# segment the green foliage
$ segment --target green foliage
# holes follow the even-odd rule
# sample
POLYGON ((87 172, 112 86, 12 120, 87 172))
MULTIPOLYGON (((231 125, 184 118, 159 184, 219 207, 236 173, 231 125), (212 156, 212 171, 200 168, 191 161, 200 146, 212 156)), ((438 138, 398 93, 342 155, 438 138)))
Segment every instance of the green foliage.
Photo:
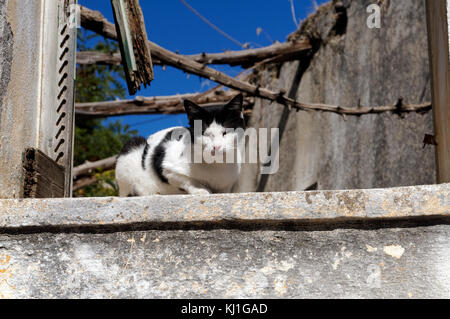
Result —
MULTIPOLYGON (((118 154, 126 141, 138 133, 130 129, 128 125, 124 125, 119 121, 108 123, 105 127, 103 119, 96 119, 81 117, 75 118, 74 166, 80 165, 87 161, 97 161, 118 154)), ((126 90, 123 85, 124 73, 120 66, 97 65, 79 65, 77 69, 76 92, 76 102, 96 102, 126 98, 126 90)), ((105 196, 114 196, 118 194, 114 178, 114 172, 97 172, 98 183, 83 188, 74 192, 74 196, 98 197, 105 196)), ((78 50, 83 51, 92 50, 110 53, 118 51, 118 44, 81 29, 78 34, 78 50)))
POLYGON ((74 165, 77 166, 82 164, 87 161, 93 162, 118 154, 127 141, 138 133, 135 131, 130 131, 128 125, 123 126, 120 121, 116 121, 105 126, 100 122, 92 123, 90 124, 96 124, 90 127, 76 127, 75 132, 74 165))
MULTIPOLYGON (((93 64, 94 65, 79 65, 77 69, 76 94, 76 98, 77 102, 97 102, 125 98, 126 94, 126 90, 120 80, 125 78, 123 70, 121 66, 117 66, 93 64)), ((118 51, 118 45, 117 43, 101 37, 96 34, 92 34, 87 31, 81 30, 78 33, 78 41, 77 45, 79 51, 87 51, 92 50, 107 53, 113 53, 118 51), (92 42, 96 44, 91 45, 92 42)))
POLYGON ((98 181, 97 183, 87 186, 81 189, 76 192, 76 197, 103 197, 118 196, 119 193, 117 185, 115 181, 115 171, 115 170, 97 173, 95 175, 98 181))

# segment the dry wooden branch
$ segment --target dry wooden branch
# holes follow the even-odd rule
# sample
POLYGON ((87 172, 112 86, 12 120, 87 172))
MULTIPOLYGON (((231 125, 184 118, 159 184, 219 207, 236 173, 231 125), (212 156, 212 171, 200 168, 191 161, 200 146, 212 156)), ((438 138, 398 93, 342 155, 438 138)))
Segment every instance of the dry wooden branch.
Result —
POLYGON ((91 174, 96 170, 99 169, 106 170, 110 170, 114 168, 117 157, 118 156, 114 156, 98 161, 94 162, 90 162, 88 161, 82 165, 78 166, 73 169, 73 179, 75 179, 82 175, 91 174))
MULTIPOLYGON (((120 65, 122 61, 121 58, 120 52, 112 53, 107 53, 96 51, 78 51, 77 53, 76 60, 77 64, 84 65, 91 65, 95 64, 106 65, 120 65)), ((153 57, 152 58, 153 65, 163 65, 160 61, 153 57)))
MULTIPOLYGON (((241 65, 247 67, 261 61, 278 57, 277 62, 292 60, 298 57, 303 51, 312 49, 308 41, 300 41, 296 42, 276 43, 267 47, 255 49, 223 52, 210 54, 206 53, 184 56, 203 64, 220 64, 241 65)), ((100 12, 89 9, 85 7, 81 7, 81 23, 83 27, 110 39, 117 40, 117 36, 114 25, 109 22, 100 12)), ((102 62, 101 55, 95 55, 95 53, 84 53, 83 59, 77 57, 77 62, 81 64, 87 64, 96 61, 96 63, 102 62)), ((160 61, 156 55, 152 53, 153 64, 164 64, 164 61, 160 61)), ((105 57, 104 64, 109 61, 108 57, 105 57)), ((153 42, 149 41, 151 51, 153 42)), ((118 63, 115 59, 112 63, 118 63)))
POLYGON ((334 105, 320 104, 311 104, 299 103, 306 106, 302 109, 307 111, 310 110, 329 112, 346 115, 357 115, 374 114, 390 112, 399 113, 421 113, 428 112, 432 107, 431 102, 420 104, 402 104, 399 106, 398 104, 390 106, 380 106, 358 107, 357 108, 351 107, 343 107, 334 105))
MULTIPOLYGON (((212 53, 214 54, 205 53, 194 55, 188 55, 184 56, 203 64, 228 64, 234 66, 239 65, 245 68, 249 67, 258 62, 264 61, 279 62, 283 62, 297 59, 303 51, 311 49, 311 47, 307 41, 297 42, 277 43, 263 48, 235 51, 228 51, 221 53, 212 53)), ((112 64, 116 65, 121 63, 120 54, 116 53, 112 55, 94 51, 77 52, 77 64, 93 64, 97 63, 102 64, 112 64)), ((152 56, 154 66, 163 64, 156 57, 152 56)))
MULTIPOLYGON (((154 43, 150 42, 149 43, 152 54, 164 63, 164 64, 178 68, 190 73, 206 78, 224 85, 228 87, 242 91, 259 97, 268 99, 273 101, 277 100, 281 103, 287 104, 287 103, 295 105, 294 101, 284 97, 282 94, 265 89, 257 87, 248 83, 240 81, 220 72, 210 68, 191 59, 177 54, 165 49, 154 43)), ((113 25, 106 20, 99 12, 93 13, 88 9, 82 8, 81 13, 84 17, 82 20, 82 26, 86 28, 99 33, 109 38, 117 40, 117 33, 112 33, 113 25)))
MULTIPOLYGON (((282 90, 277 92, 255 86, 249 83, 238 80, 216 70, 212 69, 189 58, 172 52, 161 47, 153 42, 149 42, 152 54, 163 63, 193 74, 203 77, 233 89, 244 92, 250 95, 258 97, 282 104, 298 110, 306 110, 319 111, 350 115, 356 115, 371 114, 387 112, 423 112, 431 109, 431 103, 427 103, 418 105, 406 105, 402 103, 393 106, 365 107, 352 108, 333 105, 306 103, 291 99, 285 96, 286 92, 282 90)), ((94 17, 101 23, 100 27, 94 23, 90 23, 83 26, 97 32, 101 32, 112 39, 117 39, 117 35, 104 32, 105 29, 109 30, 112 25, 103 17, 98 19, 98 14, 95 15, 91 14, 90 17, 94 17), (97 27, 97 29, 91 27, 97 27)), ((82 14, 88 10, 83 8, 82 14)))
POLYGON ((76 60, 77 64, 84 65, 98 64, 113 65, 121 65, 121 58, 120 53, 117 52, 112 54, 95 51, 81 51, 77 53, 76 60))
MULTIPOLYGON (((99 117, 103 117, 125 115, 152 114, 173 114, 184 113, 183 102, 184 99, 189 99, 203 106, 214 103, 225 103, 234 96, 236 92, 215 91, 211 94, 205 95, 202 93, 171 96, 149 97, 138 97, 132 100, 125 100, 85 103, 80 103, 76 104, 76 116, 99 117)), ((402 104, 399 108, 399 105, 385 106, 350 108, 346 108, 338 106, 321 104, 309 105, 313 110, 331 112, 340 114, 359 115, 389 112, 401 113, 414 112, 426 112, 431 110, 431 102, 421 104, 411 105, 402 104)), ((244 101, 244 107, 245 109, 254 104, 254 99, 250 97, 246 97, 244 101)))
MULTIPOLYGON (((237 92, 214 91, 213 93, 206 95, 202 93, 170 96, 150 97, 138 97, 132 100, 123 100, 107 102, 80 103, 76 105, 76 116, 102 117, 123 115, 150 114, 173 114, 184 113, 183 100, 188 98, 200 105, 204 106, 208 104, 228 102, 231 98, 235 96, 237 92)), ((253 98, 247 97, 244 101, 244 106, 247 107, 253 104, 253 98)))
POLYGON ((401 103, 401 105, 374 107, 367 107, 351 108, 332 105, 307 103, 301 102, 284 96, 286 92, 282 90, 275 92, 268 89, 255 86, 249 83, 238 80, 216 70, 209 68, 190 59, 179 55, 153 44, 152 52, 160 55, 160 60, 164 59, 166 64, 179 68, 187 72, 192 73, 211 80, 233 89, 244 92, 248 94, 282 104, 300 110, 306 110, 329 112, 340 114, 355 115, 389 112, 395 111, 398 112, 420 112, 432 108, 430 103, 418 105, 405 105, 401 103))
POLYGON ((116 30, 114 24, 110 23, 99 11, 94 11, 80 5, 81 11, 80 9, 81 17, 81 25, 85 28, 93 31, 106 38, 117 40, 117 35, 116 30))

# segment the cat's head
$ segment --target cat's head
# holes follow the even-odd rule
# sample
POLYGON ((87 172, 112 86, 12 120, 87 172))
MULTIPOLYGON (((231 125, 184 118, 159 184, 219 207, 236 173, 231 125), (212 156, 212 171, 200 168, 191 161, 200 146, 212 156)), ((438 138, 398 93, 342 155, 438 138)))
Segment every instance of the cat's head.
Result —
POLYGON ((231 101, 224 105, 217 105, 203 108, 191 101, 185 99, 184 104, 189 122, 194 144, 202 144, 205 150, 214 154, 220 154, 235 147, 235 142, 238 138, 238 134, 237 129, 244 129, 243 102, 243 95, 238 93, 231 101), (197 121, 201 121, 201 135, 195 133, 194 126, 197 121))

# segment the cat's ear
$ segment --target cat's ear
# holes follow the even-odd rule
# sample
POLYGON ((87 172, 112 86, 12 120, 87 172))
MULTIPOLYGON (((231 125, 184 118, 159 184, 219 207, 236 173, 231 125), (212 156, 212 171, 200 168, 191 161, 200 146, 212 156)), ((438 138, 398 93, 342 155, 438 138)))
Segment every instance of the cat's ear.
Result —
POLYGON ((243 95, 241 94, 239 94, 236 96, 225 106, 228 110, 233 111, 240 112, 242 111, 243 103, 243 95))
POLYGON ((191 119, 195 120, 196 119, 202 119, 206 113, 207 112, 195 103, 191 101, 186 99, 185 101, 184 99, 184 105, 188 118, 191 119))

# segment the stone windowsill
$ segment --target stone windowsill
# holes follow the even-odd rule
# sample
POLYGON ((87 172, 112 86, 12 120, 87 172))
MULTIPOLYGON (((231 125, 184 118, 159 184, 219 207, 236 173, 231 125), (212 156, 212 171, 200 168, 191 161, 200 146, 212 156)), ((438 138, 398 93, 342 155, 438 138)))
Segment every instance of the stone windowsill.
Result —
POLYGON ((383 189, 300 192, 228 194, 221 194, 206 196, 156 196, 136 198, 98 198, 68 199, 0 200, 0 232, 23 228, 117 227, 128 226, 165 227, 190 225, 199 227, 218 226, 280 225, 284 226, 297 223, 313 224, 335 222, 390 220, 422 218, 450 218, 450 183, 440 185, 418 186, 383 189))

